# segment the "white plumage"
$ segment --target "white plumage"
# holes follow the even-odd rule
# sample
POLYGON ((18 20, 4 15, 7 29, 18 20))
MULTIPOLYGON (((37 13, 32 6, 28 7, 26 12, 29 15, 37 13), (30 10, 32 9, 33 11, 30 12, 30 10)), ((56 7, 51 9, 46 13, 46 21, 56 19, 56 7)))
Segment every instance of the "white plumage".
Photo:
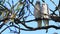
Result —
MULTIPOLYGON (((41 7, 40 1, 36 1, 35 7, 36 7, 34 10, 34 14, 35 18, 41 18, 42 17, 46 19, 44 20, 43 21, 45 26, 48 26, 49 24, 49 19, 48 21, 49 15, 48 17, 49 12, 48 5, 46 3, 42 3, 42 5, 41 7), (46 15, 45 16, 45 14, 46 14, 46 15)), ((42 27, 42 20, 38 20, 37 23, 38 23, 38 27, 42 27)))
MULTIPOLYGON (((41 13, 40 15, 41 9, 40 1, 36 1, 35 7, 36 7, 34 10, 34 14, 35 18, 41 18, 41 13)), ((41 27, 42 25, 42 20, 38 20, 37 23, 38 23, 38 27, 41 27)))
POLYGON ((48 17, 49 12, 48 5, 46 3, 42 3, 42 17, 46 19, 44 20, 43 21, 46 27, 47 26, 49 25, 49 19, 48 21, 49 15, 48 17))

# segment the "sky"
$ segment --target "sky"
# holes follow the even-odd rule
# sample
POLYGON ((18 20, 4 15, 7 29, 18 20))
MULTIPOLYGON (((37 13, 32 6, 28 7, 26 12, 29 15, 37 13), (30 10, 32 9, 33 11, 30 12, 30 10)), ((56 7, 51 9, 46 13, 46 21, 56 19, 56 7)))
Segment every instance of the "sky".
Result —
MULTIPOLYGON (((47 34, 52 34, 56 32, 56 33, 60 34, 60 30, 59 29, 57 30, 53 28, 49 28, 47 33, 46 32, 46 30, 44 29, 33 31, 23 31, 22 29, 20 34, 47 34)), ((48 7, 53 10, 55 9, 54 3, 53 5, 50 1, 51 0, 45 0, 45 1, 48 5, 48 7)), ((37 22, 35 21, 28 23, 25 24, 32 27, 37 27, 37 22)), ((59 22, 55 22, 51 20, 49 21, 49 25, 54 25, 58 26, 58 23, 60 26, 59 22)), ((1 34, 12 34, 14 33, 10 33, 9 29, 7 29, 1 34)), ((29 16, 27 19, 27 20, 34 19, 34 16, 29 16)), ((53 0, 58 6, 58 1, 60 0, 53 0)), ((32 10, 32 14, 34 10, 31 9, 33 9, 33 5, 32 7, 31 5, 30 10, 32 10)), ((22 28, 26 28, 24 26, 20 24, 21 29, 22 28)), ((37 0, 34 0, 34 6, 36 2, 36 1, 37 0)), ((17 0, 14 0, 14 2, 17 2, 17 0)), ((40 0, 41 4, 43 2, 40 0)), ((56 13, 58 14, 58 10, 56 13)), ((7 26, 2 27, 5 28, 7 26)), ((9 7, 8 4, 7 7, 9 7)), ((11 28, 14 29, 14 28, 15 27, 11 28)), ((11 2, 10 0, 9 2, 11 2)), ((44 24, 43 25, 44 27, 44 24)))

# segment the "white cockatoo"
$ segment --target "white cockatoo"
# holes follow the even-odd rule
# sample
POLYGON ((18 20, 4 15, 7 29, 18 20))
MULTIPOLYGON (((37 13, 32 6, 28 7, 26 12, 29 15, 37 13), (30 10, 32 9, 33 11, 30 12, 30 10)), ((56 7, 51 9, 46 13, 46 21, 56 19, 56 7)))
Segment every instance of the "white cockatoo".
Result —
MULTIPOLYGON (((41 18, 41 13, 40 15, 41 11, 41 5, 39 0, 37 0, 35 6, 36 8, 34 10, 34 14, 35 18, 41 18)), ((39 29, 42 25, 42 20, 38 20, 37 22, 38 24, 39 29)))
POLYGON ((48 5, 47 4, 43 2, 42 5, 42 17, 46 19, 44 20, 43 21, 45 26, 48 26, 49 24, 49 19, 48 21, 49 15, 48 17, 49 12, 48 5))

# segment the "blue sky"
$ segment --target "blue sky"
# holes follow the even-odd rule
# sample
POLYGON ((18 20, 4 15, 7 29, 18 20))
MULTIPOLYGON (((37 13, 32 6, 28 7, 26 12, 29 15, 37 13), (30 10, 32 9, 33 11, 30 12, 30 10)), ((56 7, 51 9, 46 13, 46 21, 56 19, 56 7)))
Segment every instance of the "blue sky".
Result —
MULTIPOLYGON (((55 32, 58 32, 56 33, 60 34, 60 30, 57 30, 53 28, 49 28, 48 31, 48 33, 46 33, 46 30, 44 29, 33 31, 22 31, 21 29, 21 34, 52 34, 55 32)), ((51 3, 50 0, 45 0, 48 5, 50 9, 54 10, 55 8, 54 4, 51 3)), ((29 23, 25 23, 29 26, 33 27, 37 27, 37 22, 35 21, 29 23)), ((58 26, 59 22, 55 22, 51 20, 49 21, 49 25, 54 25, 58 26)), ((12 34, 14 33, 10 33, 9 29, 5 30, 2 34, 12 34)), ((26 19, 29 20, 33 18, 34 20, 34 16, 30 16, 26 19)), ((58 1, 60 0, 53 0, 58 6, 58 1)), ((31 5, 30 9, 30 11, 31 9, 33 14, 34 9, 33 11, 32 9, 33 7, 31 5)), ((21 26, 20 24, 21 28, 25 28, 22 24, 21 26)), ((36 2, 36 0, 34 0, 34 5, 36 2)), ((15 3, 17 0, 14 0, 15 3)), ((55 12, 58 13, 58 12, 59 11, 55 12)), ((5 27, 4 25, 3 29, 5 27)), ((8 5, 7 4, 7 6, 8 6, 8 5)), ((43 25, 44 25, 44 24, 43 23, 43 25)), ((14 30, 14 27, 13 28, 14 30)))

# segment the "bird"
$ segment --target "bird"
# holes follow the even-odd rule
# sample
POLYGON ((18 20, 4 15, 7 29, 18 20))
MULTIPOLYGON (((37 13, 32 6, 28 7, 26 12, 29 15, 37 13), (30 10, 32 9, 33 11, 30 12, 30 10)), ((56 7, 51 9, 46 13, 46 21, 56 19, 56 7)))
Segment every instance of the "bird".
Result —
POLYGON ((47 26, 49 25, 49 19, 48 21, 49 15, 48 17, 49 12, 48 5, 47 4, 43 2, 42 5, 42 17, 46 19, 42 21, 46 24, 44 25, 47 26))
MULTIPOLYGON (((45 27, 49 26, 49 19, 48 21, 49 18, 48 13, 49 15, 49 10, 48 6, 44 1, 42 4, 42 16, 44 19, 43 20, 44 26, 47 26, 45 27)), ((46 29, 46 34, 48 30, 49 29, 46 29)))
MULTIPOLYGON (((36 8, 34 10, 34 17, 37 18, 41 18, 41 13, 40 15, 41 9, 41 5, 39 0, 37 0, 35 6, 36 8)), ((38 25, 37 24, 38 28, 40 28, 42 27, 42 20, 37 20, 39 21, 36 21, 38 25)))

